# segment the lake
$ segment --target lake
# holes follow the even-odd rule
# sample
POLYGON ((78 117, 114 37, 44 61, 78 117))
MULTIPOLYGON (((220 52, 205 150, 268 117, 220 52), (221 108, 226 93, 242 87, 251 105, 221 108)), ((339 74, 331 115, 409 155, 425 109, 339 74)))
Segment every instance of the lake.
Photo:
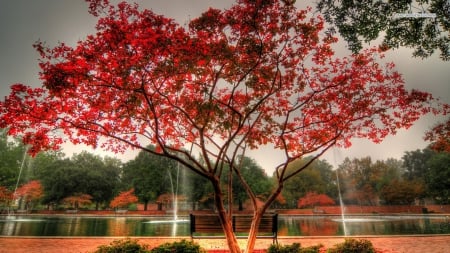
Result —
MULTIPOLYGON (((4 216, 0 217, 0 236, 109 236, 189 236, 189 224, 188 217, 180 217, 181 221, 174 224, 170 217, 163 217, 145 216, 141 217, 125 216, 118 217, 62 216, 46 216, 18 215, 8 217, 4 216)), ((350 216, 345 218, 345 223, 348 235, 402 235, 425 234, 450 234, 449 220, 445 216, 433 215, 393 215, 389 216, 371 215, 369 216, 350 216)), ((279 236, 340 236, 344 235, 341 216, 313 215, 315 216, 279 216, 279 236)))

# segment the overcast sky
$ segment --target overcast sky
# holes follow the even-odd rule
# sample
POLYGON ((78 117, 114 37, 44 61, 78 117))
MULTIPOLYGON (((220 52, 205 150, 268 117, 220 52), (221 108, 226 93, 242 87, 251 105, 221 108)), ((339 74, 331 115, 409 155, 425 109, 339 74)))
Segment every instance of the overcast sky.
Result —
MULTIPOLYGON (((64 42, 70 45, 75 45, 76 41, 83 39, 88 34, 95 32, 96 19, 87 13, 88 5, 82 0, 0 0, 0 96, 2 100, 9 92, 9 85, 16 83, 21 83, 37 87, 41 85, 38 76, 38 55, 32 47, 33 43, 38 40, 45 41, 49 45, 54 45, 59 41, 64 42)), ((379 159, 394 158, 400 159, 404 152, 424 148, 428 144, 423 141, 424 132, 436 123, 436 117, 428 116, 417 122, 412 129, 399 131, 398 135, 387 138, 382 144, 374 144, 364 140, 355 140, 352 147, 346 150, 334 149, 323 157, 333 164, 338 164, 346 157, 357 158, 370 156, 375 160, 379 159)), ((388 52, 387 58, 395 62, 397 66, 397 70, 402 73, 408 87, 430 92, 437 97, 441 97, 443 101, 450 103, 450 62, 443 62, 436 56, 424 60, 412 58, 410 50, 403 49, 388 52)), ((189 18, 197 16, 209 7, 224 8, 231 5, 233 1, 195 0, 142 0, 136 1, 140 6, 152 9, 156 12, 176 19, 179 23, 184 24, 189 18)), ((264 168, 270 170, 281 161, 272 149, 266 147, 257 152, 252 152, 251 156, 264 168)), ((78 153, 87 148, 79 146, 74 147, 66 145, 65 153, 78 153)), ((114 155, 120 158, 131 159, 135 153, 131 152, 124 155, 114 155)), ((344 55, 349 53, 341 46, 337 48, 339 55, 344 55)), ((303 4, 301 0, 297 0, 298 4, 303 4)))

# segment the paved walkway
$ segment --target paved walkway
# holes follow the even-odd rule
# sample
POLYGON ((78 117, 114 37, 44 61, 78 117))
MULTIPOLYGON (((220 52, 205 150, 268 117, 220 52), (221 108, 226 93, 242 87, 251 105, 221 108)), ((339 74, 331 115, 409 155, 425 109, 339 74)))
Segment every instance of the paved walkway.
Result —
MULTIPOLYGON (((76 238, 65 238, 7 237, 0 237, 0 253, 58 253, 62 252, 67 253, 86 253, 95 251, 99 245, 105 245, 119 238, 104 237, 102 238, 84 237, 76 238)), ((384 253, 446 253, 450 252, 450 235, 442 236, 409 236, 387 237, 356 237, 367 239, 373 243, 374 247, 384 253)), ((290 244, 297 242, 305 247, 313 245, 322 244, 327 248, 344 241, 344 237, 281 237, 278 241, 282 244, 290 244)), ((227 249, 226 242, 222 240, 199 239, 195 241, 201 245, 205 249, 212 250, 227 249)), ((154 247, 163 243, 176 241, 184 238, 164 238, 146 237, 144 238, 136 238, 141 243, 154 247)), ((271 240, 257 240, 257 244, 256 249, 267 249, 272 242, 271 240)), ((240 240, 241 245, 245 245, 245 240, 240 240)))

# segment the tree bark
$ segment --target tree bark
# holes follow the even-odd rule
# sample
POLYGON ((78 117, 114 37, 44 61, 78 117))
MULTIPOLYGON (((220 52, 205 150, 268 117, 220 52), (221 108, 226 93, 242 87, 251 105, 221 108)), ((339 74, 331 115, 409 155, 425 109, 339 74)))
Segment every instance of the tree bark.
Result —
POLYGON ((147 211, 148 209, 148 202, 150 201, 146 200, 144 202, 144 211, 147 211))
POLYGON ((263 213, 259 212, 260 211, 255 211, 253 217, 249 233, 245 252, 253 252, 256 242, 256 238, 259 226, 263 213))
POLYGON ((230 253, 241 253, 240 248, 233 230, 232 222, 232 218, 229 217, 226 211, 223 200, 223 195, 221 190, 220 185, 219 179, 215 178, 214 180, 211 180, 213 185, 215 196, 215 203, 218 213, 219 219, 221 223, 227 242, 230 253))

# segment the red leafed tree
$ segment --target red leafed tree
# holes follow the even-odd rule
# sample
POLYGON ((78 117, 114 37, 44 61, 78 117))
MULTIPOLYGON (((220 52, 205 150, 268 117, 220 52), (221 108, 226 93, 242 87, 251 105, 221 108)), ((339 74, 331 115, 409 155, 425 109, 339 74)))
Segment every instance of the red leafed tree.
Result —
POLYGON ((98 18, 97 33, 88 36, 73 47, 63 44, 50 48, 39 42, 35 46, 41 56, 40 64, 43 87, 34 89, 21 84, 13 85, 11 93, 0 105, 0 127, 8 127, 10 135, 21 136, 24 142, 31 145, 29 152, 33 154, 42 149, 56 148, 65 140, 119 152, 129 148, 135 148, 171 158, 209 180, 213 186, 215 205, 231 252, 241 252, 232 228, 231 211, 226 209, 224 195, 232 196, 231 184, 223 186, 220 178, 225 168, 237 178, 245 189, 254 208, 254 217, 248 240, 246 252, 252 251, 261 217, 281 192, 284 182, 307 167, 309 163, 288 172, 287 165, 301 157, 312 155, 311 163, 333 146, 349 147, 353 138, 366 138, 378 142, 401 127, 407 128, 422 115, 431 111, 432 95, 418 91, 406 91, 400 74, 393 70, 393 63, 384 64, 377 62, 382 55, 375 49, 342 58, 335 58, 331 46, 336 40, 322 31, 324 24, 320 17, 308 17, 309 10, 298 10, 292 1, 264 0, 239 0, 227 10, 209 9, 199 17, 192 19, 187 27, 149 10, 141 10, 135 5, 120 3, 116 6, 109 4, 107 0, 87 0, 90 4, 90 12, 98 18), (257 197, 240 172, 241 160, 247 149, 256 149, 264 144, 279 150, 285 161, 275 168, 277 185, 261 206, 257 205, 257 197), (152 143, 157 149, 146 148, 152 143))
POLYGON ((3 206, 8 206, 12 200, 13 198, 13 193, 6 188, 7 187, 1 186, 0 187, 0 204, 5 205, 3 206))
MULTIPOLYGON (((437 151, 441 151, 450 152, 450 118, 443 122, 438 124, 434 126, 431 130, 427 132, 425 136, 425 140, 432 141, 431 148, 437 151)), ((450 114, 450 107, 447 107, 447 114, 450 114)))
POLYGON ((319 194, 315 192, 308 192, 304 197, 299 199, 297 204, 298 208, 307 207, 313 207, 317 205, 334 205, 335 201, 325 194, 319 194))
POLYGON ((77 194, 65 198, 61 201, 68 204, 76 209, 78 209, 79 206, 87 205, 92 203, 92 196, 88 194, 77 194))
POLYGON ((18 188, 17 189, 15 193, 15 198, 22 198, 23 201, 25 201, 25 205, 28 210, 30 204, 35 201, 39 200, 43 195, 44 193, 43 188, 39 180, 32 180, 18 188))
POLYGON ((136 203, 138 202, 138 198, 134 195, 134 189, 130 189, 130 190, 122 192, 117 196, 110 202, 110 206, 113 208, 121 208, 126 207, 131 204, 136 203))

